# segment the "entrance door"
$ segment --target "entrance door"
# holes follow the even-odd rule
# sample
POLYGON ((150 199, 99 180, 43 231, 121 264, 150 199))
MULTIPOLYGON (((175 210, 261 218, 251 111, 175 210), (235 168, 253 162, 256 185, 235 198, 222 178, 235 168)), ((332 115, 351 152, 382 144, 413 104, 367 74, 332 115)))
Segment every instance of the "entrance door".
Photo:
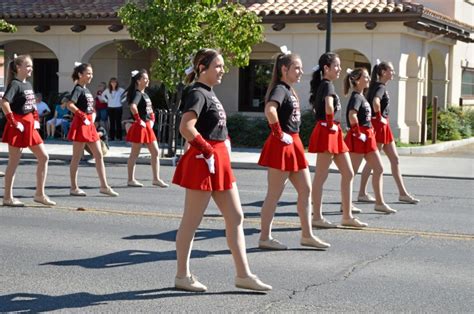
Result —
POLYGON ((33 59, 33 88, 36 94, 39 92, 43 94, 43 101, 48 102, 51 96, 55 97, 58 92, 58 78, 57 74, 58 70, 58 59, 33 59))

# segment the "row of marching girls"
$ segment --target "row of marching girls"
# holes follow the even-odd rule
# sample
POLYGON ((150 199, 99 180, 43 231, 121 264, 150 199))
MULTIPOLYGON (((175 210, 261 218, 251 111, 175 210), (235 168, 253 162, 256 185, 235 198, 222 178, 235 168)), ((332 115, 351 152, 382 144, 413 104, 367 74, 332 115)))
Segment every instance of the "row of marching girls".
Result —
MULTIPOLYGON (((27 80, 32 74, 32 58, 27 55, 20 55, 13 58, 9 65, 7 82, 8 86, 2 100, 2 108, 8 120, 3 135, 3 141, 9 144, 9 160, 5 175, 5 189, 3 201, 3 205, 17 207, 25 205, 13 196, 12 188, 16 169, 19 163, 23 147, 29 147, 38 160, 36 190, 34 201, 45 205, 52 206, 57 204, 46 196, 44 189, 49 158, 41 138, 37 130, 40 126, 35 104, 33 88, 27 80)), ((70 166, 71 196, 86 196, 85 192, 79 188, 77 180, 79 163, 83 153, 86 144, 96 161, 96 168, 100 183, 100 193, 110 196, 120 195, 111 188, 107 182, 104 162, 99 137, 93 122, 94 108, 94 98, 87 87, 93 76, 93 71, 90 64, 82 63, 76 63, 73 71, 72 78, 75 84, 67 103, 67 108, 75 114, 67 138, 73 142, 73 152, 70 166)), ((153 184, 162 187, 168 187, 166 183, 159 178, 159 165, 158 160, 159 152, 156 138, 152 130, 154 118, 151 102, 144 91, 148 84, 148 75, 145 70, 133 72, 128 91, 130 107, 135 116, 135 122, 126 137, 132 144, 131 154, 128 163, 128 186, 143 186, 134 177, 135 164, 142 144, 146 144, 152 156, 151 160, 153 180, 153 184)))
POLYGON ((340 102, 332 82, 339 77, 341 71, 340 60, 337 54, 328 52, 321 56, 313 74, 311 85, 311 100, 318 123, 311 136, 309 147, 309 152, 318 153, 313 188, 313 203, 314 209, 313 226, 323 228, 333 228, 337 226, 325 219, 322 215, 322 199, 323 185, 327 177, 330 164, 333 159, 341 174, 341 191, 343 216, 341 226, 363 227, 368 225, 355 218, 348 218, 353 213, 362 211, 352 205, 352 181, 363 159, 367 160, 361 184, 358 200, 375 203, 374 210, 388 214, 397 212, 386 204, 383 197, 383 169, 379 150, 384 149, 391 163, 392 172, 400 192, 399 201, 415 204, 419 201, 407 193, 400 173, 394 139, 388 123, 388 116, 389 98, 385 87, 387 82, 393 78, 394 73, 392 65, 388 62, 378 63, 374 66, 371 80, 367 70, 362 68, 348 69, 344 84, 344 91, 346 95, 352 88, 352 92, 347 106, 346 115, 347 124, 350 128, 344 140, 340 123, 334 120, 335 115, 341 108, 340 102), (372 181, 375 199, 365 192, 370 171, 374 171, 372 181), (368 89, 368 101, 363 93, 368 89))
MULTIPOLYGON (((347 125, 351 127, 344 139, 339 122, 335 121, 335 116, 341 109, 341 105, 332 82, 339 77, 341 70, 339 57, 333 53, 326 53, 321 56, 312 76, 310 102, 313 107, 317 123, 310 138, 309 152, 317 154, 315 176, 311 187, 308 165, 304 155, 304 148, 299 136, 300 116, 299 98, 293 88, 293 84, 299 81, 303 73, 301 58, 283 46, 282 51, 276 58, 272 78, 265 99, 265 112, 271 131, 260 156, 259 164, 268 168, 268 191, 261 210, 261 230, 259 247, 265 249, 284 250, 288 247, 271 236, 271 226, 278 201, 288 180, 292 183, 298 194, 297 207, 302 229, 301 245, 319 248, 329 248, 329 244, 312 235, 311 226, 321 228, 335 228, 337 225, 325 219, 322 212, 323 185, 327 178, 330 164, 334 161, 341 174, 341 196, 342 226, 363 228, 368 225, 352 215, 362 211, 352 205, 352 185, 353 177, 365 157, 367 172, 373 171, 373 187, 375 194, 375 211, 386 213, 396 213, 385 202, 382 194, 383 186, 382 180, 383 170, 379 149, 389 146, 389 150, 384 148, 391 161, 395 161, 396 166, 392 165, 392 171, 400 190, 400 201, 414 203, 419 202, 405 191, 399 170, 394 172, 394 167, 398 169, 398 157, 393 142, 393 135, 389 140, 385 139, 385 132, 391 133, 388 123, 374 129, 371 123, 388 118, 388 101, 382 101, 382 108, 376 105, 386 96, 385 84, 393 75, 393 69, 389 63, 379 63, 374 69, 375 76, 370 86, 369 93, 376 108, 373 116, 374 109, 364 97, 364 92, 369 86, 370 78, 366 69, 349 70, 344 82, 345 95, 353 89, 347 108, 347 125), (309 203, 311 193, 313 211, 309 203), (380 115, 385 109, 384 118, 380 115)), ((365 195, 364 179, 360 191, 365 195)))

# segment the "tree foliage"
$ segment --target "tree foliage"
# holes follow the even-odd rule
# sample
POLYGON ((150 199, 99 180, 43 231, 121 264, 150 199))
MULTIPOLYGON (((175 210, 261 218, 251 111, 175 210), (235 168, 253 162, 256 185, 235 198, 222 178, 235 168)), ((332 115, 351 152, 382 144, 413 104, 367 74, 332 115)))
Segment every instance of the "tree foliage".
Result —
POLYGON ((11 33, 18 31, 17 30, 16 26, 8 23, 5 20, 1 19, 0 19, 0 32, 4 32, 11 33))
POLYGON ((152 64, 151 69, 152 77, 161 81, 170 93, 175 93, 178 87, 185 77, 184 70, 191 65, 190 57, 198 50, 202 48, 217 48, 221 50, 226 63, 235 66, 243 66, 248 64, 252 46, 263 40, 263 28, 260 24, 260 18, 255 14, 246 10, 241 4, 226 3, 216 0, 145 0, 145 3, 128 2, 119 11, 119 15, 124 25, 126 25, 131 36, 141 48, 150 48, 156 50, 158 57, 152 64))

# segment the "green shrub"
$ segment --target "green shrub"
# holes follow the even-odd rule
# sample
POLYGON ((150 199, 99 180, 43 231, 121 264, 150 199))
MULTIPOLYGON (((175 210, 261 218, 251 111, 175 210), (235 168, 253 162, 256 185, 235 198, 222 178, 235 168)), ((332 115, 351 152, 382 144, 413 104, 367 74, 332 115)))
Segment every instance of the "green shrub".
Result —
POLYGON ((457 140, 462 139, 460 131, 461 124, 456 113, 448 110, 449 111, 441 111, 438 115, 437 138, 442 141, 457 140))
POLYGON ((229 135, 232 141, 232 145, 236 147, 256 147, 261 148, 269 134, 270 130, 268 126, 265 118, 248 117, 241 114, 235 114, 227 117, 227 126, 229 133, 229 135))
MULTIPOLYGON (((227 117, 227 127, 232 141, 232 145, 236 147, 247 147, 262 148, 270 132, 266 118, 260 117, 250 117, 240 114, 235 114, 227 117)), ((300 129, 300 136, 305 147, 309 144, 309 139, 314 126, 314 116, 311 111, 304 111, 301 116, 302 122, 300 129)))
POLYGON ((304 146, 307 148, 308 147, 311 134, 315 125, 315 118, 313 113, 310 109, 306 111, 302 112, 301 119, 302 122, 300 128, 300 136, 304 146))
MULTIPOLYGON (((438 114, 437 139, 444 141, 454 140, 458 140, 463 138, 467 138, 471 136, 474 124, 474 112, 466 111, 462 111, 459 107, 449 106, 447 110, 439 111, 438 114)), ((427 135, 428 139, 431 139, 432 107, 429 107, 427 111, 427 135)))

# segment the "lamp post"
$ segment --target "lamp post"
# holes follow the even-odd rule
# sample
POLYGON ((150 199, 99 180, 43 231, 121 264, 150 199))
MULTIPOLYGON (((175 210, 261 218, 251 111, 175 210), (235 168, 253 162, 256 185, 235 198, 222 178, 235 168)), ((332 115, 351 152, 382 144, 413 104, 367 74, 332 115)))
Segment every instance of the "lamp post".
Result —
POLYGON ((332 0, 327 0, 327 5, 328 3, 327 10, 326 30, 326 52, 332 51, 331 50, 331 39, 332 19, 332 0))

